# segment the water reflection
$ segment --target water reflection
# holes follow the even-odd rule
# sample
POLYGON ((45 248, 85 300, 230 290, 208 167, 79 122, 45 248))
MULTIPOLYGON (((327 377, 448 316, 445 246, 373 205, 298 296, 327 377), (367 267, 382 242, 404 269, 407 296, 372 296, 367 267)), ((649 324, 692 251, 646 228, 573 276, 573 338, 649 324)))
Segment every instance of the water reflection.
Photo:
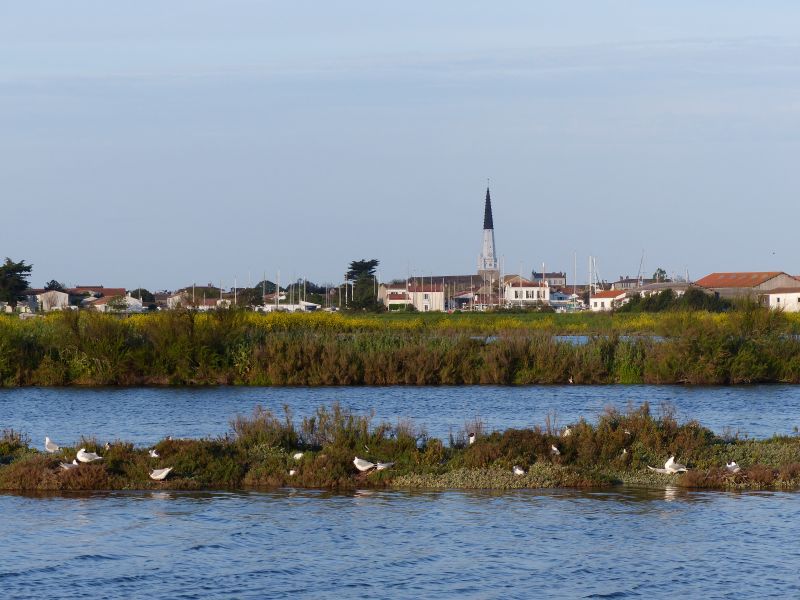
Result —
POLYGON ((343 493, 295 489, 231 492, 185 492, 165 491, 48 495, 0 495, 0 586, 5 597, 199 597, 332 596, 429 597, 434 596, 505 597, 582 597, 606 595, 739 597, 764 594, 762 573, 769 572, 769 592, 784 597, 798 595, 796 524, 800 522, 800 506, 794 493, 697 492, 671 486, 665 490, 628 487, 583 490, 447 491, 357 490, 343 493), (682 576, 675 577, 661 568, 668 560, 682 576), (736 566, 736 578, 718 567, 721 563, 736 566))

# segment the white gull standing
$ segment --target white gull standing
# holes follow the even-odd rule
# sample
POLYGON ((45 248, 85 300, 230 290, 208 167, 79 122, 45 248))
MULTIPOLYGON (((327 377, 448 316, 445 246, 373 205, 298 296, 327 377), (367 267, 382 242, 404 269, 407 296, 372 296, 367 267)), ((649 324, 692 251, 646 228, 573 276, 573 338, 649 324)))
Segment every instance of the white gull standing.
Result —
POLYGON ((368 471, 376 467, 376 464, 357 457, 354 457, 353 463, 359 471, 363 472, 368 471))
POLYGON ((59 451, 60 447, 55 443, 51 441, 49 437, 46 436, 45 441, 45 446, 44 444, 45 450, 49 453, 54 453, 59 451))
POLYGON ((648 469, 655 472, 663 474, 674 474, 684 472, 688 470, 686 466, 675 462, 674 456, 670 456, 670 458, 666 461, 663 469, 657 468, 652 467, 648 465, 648 469))
POLYGON ((77 461, 84 463, 90 463, 95 461, 102 460, 102 457, 95 453, 91 452, 86 452, 85 448, 81 448, 77 454, 77 461))
POLYGON ((169 468, 157 469, 153 470, 150 474, 150 478, 154 480, 160 481, 165 479, 172 470, 174 468, 170 467, 169 468))

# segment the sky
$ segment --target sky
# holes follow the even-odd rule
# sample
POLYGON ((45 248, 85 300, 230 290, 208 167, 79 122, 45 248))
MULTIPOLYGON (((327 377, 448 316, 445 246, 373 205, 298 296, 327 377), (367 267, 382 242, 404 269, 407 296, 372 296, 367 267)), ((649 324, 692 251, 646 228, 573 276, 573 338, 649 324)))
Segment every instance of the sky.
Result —
POLYGON ((282 283, 301 277, 319 283, 339 283, 351 260, 377 258, 381 277, 475 273, 481 245, 484 194, 490 178, 497 252, 508 273, 563 270, 585 282, 591 254, 603 279, 663 269, 697 279, 712 271, 781 270, 800 275, 797 232, 800 213, 800 6, 795 2, 694 1, 488 2, 221 1, 31 1, 0 3, 0 255, 34 264, 31 284, 103 285, 158 290, 212 282, 228 287, 280 276, 282 283))

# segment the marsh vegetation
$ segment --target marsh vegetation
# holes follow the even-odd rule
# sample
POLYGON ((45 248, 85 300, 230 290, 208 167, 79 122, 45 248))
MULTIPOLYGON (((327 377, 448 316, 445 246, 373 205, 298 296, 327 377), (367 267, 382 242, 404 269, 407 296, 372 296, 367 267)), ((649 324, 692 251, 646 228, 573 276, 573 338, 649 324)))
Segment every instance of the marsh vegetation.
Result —
POLYGON ((622 412, 607 410, 594 424, 584 421, 559 426, 554 415, 541 427, 484 432, 480 422, 467 423, 444 442, 407 422, 373 423, 370 415, 355 414, 334 403, 297 422, 287 410, 281 417, 259 407, 252 415, 233 418, 229 435, 205 439, 164 439, 154 446, 159 458, 151 457, 148 450, 117 439, 108 445, 96 439, 81 439, 51 455, 33 448, 25 435, 8 429, 0 438, 0 489, 13 491, 151 489, 215 489, 295 487, 346 489, 365 487, 424 488, 479 488, 604 487, 622 484, 662 487, 668 485, 691 488, 741 489, 787 489, 800 487, 800 438, 787 436, 754 441, 733 434, 718 436, 695 421, 679 424, 667 406, 655 417, 647 404, 622 412), (103 460, 65 471, 59 463, 71 462, 78 447, 101 454, 103 460), (668 475, 654 473, 646 467, 662 465, 672 455, 689 467, 687 473, 668 475), (352 464, 355 456, 374 462, 392 462, 393 468, 361 472, 352 464), (173 467, 170 477, 162 483, 149 479, 151 469, 173 467), (735 461, 742 469, 734 474, 725 466, 735 461), (513 475, 512 466, 522 468, 524 475, 513 475), (469 442, 469 433, 476 433, 473 444, 469 442))

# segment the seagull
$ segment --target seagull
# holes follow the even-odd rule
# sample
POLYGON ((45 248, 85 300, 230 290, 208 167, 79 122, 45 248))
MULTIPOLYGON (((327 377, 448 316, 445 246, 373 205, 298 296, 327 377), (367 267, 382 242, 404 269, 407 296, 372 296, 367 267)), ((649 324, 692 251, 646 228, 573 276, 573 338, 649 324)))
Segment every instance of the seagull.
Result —
POLYGON ((288 471, 289 476, 293 476, 298 472, 294 469, 292 469, 288 471))
POLYGON ((681 472, 686 472, 687 470, 686 466, 681 464, 675 463, 674 456, 671 456, 666 462, 663 469, 658 468, 654 468, 648 465, 648 469, 655 472, 663 474, 675 474, 681 472))
POLYGON ((51 441, 49 437, 46 436, 45 441, 45 450, 49 453, 54 453, 60 450, 60 447, 55 443, 51 441))
POLYGON ((558 448, 555 445, 551 445, 551 453, 556 456, 559 456, 561 453, 558 448))
POLYGON ((562 437, 566 437, 570 436, 572 432, 570 427, 566 427, 563 431, 562 433, 562 437))
POLYGON ((685 472, 688 470, 686 466, 682 464, 676 463, 672 455, 665 464, 665 469, 666 469, 673 473, 685 472))
POLYGON ((729 472, 734 473, 738 473, 741 469, 741 467, 734 461, 730 462, 732 463, 726 463, 726 467, 729 472))
POLYGON ((355 457, 353 463, 359 471, 363 472, 368 471, 376 467, 375 463, 374 463, 355 457))
POLYGON ((68 463, 60 462, 60 467, 64 470, 71 470, 76 468, 80 465, 77 461, 73 459, 72 463, 68 463))
POLYGON ((111 445, 110 444, 109 442, 106 442, 104 448, 106 451, 110 450, 111 445))
POLYGON ((293 454, 292 458, 295 460, 299 460, 303 457, 304 453, 302 452, 298 452, 294 454, 293 454))
POLYGON ((622 454, 623 456, 627 455, 627 449, 623 448, 622 450, 622 454))
POLYGON ((568 383, 571 384, 575 383, 573 382, 573 378, 571 375, 568 379, 568 383))
POLYGON ((158 469, 153 470, 150 474, 151 479, 159 481, 164 480, 173 469, 172 466, 168 468, 158 469))
POLYGON ((521 476, 525 475, 525 470, 516 465, 514 465, 512 469, 514 475, 517 476, 521 476))
POLYGON ((86 452, 85 448, 81 448, 77 454, 77 461, 85 463, 90 463, 98 460, 102 460, 102 457, 92 452, 86 452))
POLYGON ((476 435, 474 432, 470 432, 472 433, 469 433, 468 440, 470 445, 474 443, 476 439, 476 435))
POLYGON ((155 449, 150 449, 148 452, 148 453, 151 458, 160 458, 160 456, 155 449))
POLYGON ((380 462, 376 464, 376 470, 380 471, 381 470, 387 469, 393 467, 395 463, 393 462, 386 462, 384 463, 380 462))

